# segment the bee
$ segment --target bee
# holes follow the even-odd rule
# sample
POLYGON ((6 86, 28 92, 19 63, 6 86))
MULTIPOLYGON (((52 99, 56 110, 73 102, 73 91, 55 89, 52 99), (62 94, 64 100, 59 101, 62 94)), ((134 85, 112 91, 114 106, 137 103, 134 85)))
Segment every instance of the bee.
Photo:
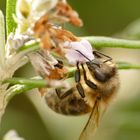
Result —
MULTIPOLYGON (((117 91, 119 86, 119 80, 116 65, 110 57, 95 50, 92 52, 95 57, 93 60, 91 60, 79 50, 74 50, 84 57, 87 61, 82 63, 77 61, 75 75, 75 81, 69 89, 55 89, 55 91, 47 89, 47 92, 45 96, 45 99, 49 107, 56 112, 61 114, 68 115, 81 115, 85 114, 90 113, 90 116, 87 123, 80 136, 79 140, 88 140, 90 136, 95 130, 98 126, 98 124, 103 113, 106 109, 108 104, 111 100, 117 91)), ((72 42, 80 42, 80 39, 74 35, 70 32, 51 22, 55 19, 61 19, 63 24, 67 21, 62 19, 68 19, 68 22, 78 26, 82 25, 82 21, 80 20, 78 16, 69 5, 62 0, 57 4, 55 11, 56 15, 50 12, 40 18, 35 24, 33 30, 35 34, 35 37, 40 39, 41 54, 37 53, 38 54, 34 56, 40 58, 40 60, 37 64, 38 71, 41 72, 42 77, 49 81, 52 80, 63 80, 63 78, 66 78, 65 75, 67 72, 63 66, 63 61, 57 60, 57 64, 52 61, 52 63, 48 62, 48 58, 51 57, 45 58, 44 56, 54 53, 55 53, 65 60, 64 46, 63 48, 62 45, 65 41, 72 42), (38 69, 38 65, 40 66, 38 69), (49 72, 49 74, 46 73, 49 72)))
POLYGON ((108 105, 113 97, 116 93, 119 87, 119 81, 117 69, 116 65, 113 61, 112 58, 102 53, 95 50, 94 49, 93 53, 95 57, 93 61, 89 60, 84 54, 77 50, 80 54, 84 56, 88 61, 85 63, 78 63, 77 61, 77 68, 75 72, 75 85, 71 88, 65 91, 62 89, 56 89, 56 94, 51 90, 46 94, 45 98, 46 102, 51 109, 58 113, 65 115, 80 115, 90 113, 90 115, 88 121, 81 134, 79 138, 79 140, 89 140, 98 126, 101 117, 104 113, 108 105))

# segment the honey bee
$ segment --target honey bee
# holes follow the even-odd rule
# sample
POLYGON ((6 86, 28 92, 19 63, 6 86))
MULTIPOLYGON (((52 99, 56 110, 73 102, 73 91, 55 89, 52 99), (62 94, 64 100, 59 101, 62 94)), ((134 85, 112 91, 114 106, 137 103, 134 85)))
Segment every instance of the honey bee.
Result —
MULTIPOLYGON (((119 80, 117 71, 117 67, 110 57, 95 50, 94 49, 93 53, 95 57, 92 61, 84 55, 81 51, 75 50, 87 60, 87 61, 83 63, 78 61, 76 65, 75 78, 75 83, 68 89, 55 89, 55 91, 47 89, 47 92, 45 96, 45 99, 49 107, 56 112, 66 115, 80 115, 90 113, 90 116, 87 123, 80 136, 79 140, 89 140, 90 136, 95 130, 98 126, 99 120, 103 113, 106 109, 108 104, 117 91, 119 86, 119 80)), ((65 58, 63 50, 61 45, 66 41, 73 42, 79 41, 81 40, 70 32, 56 25, 52 24, 51 20, 55 17, 59 18, 63 17, 67 18, 70 23, 80 26, 82 23, 78 16, 68 4, 63 0, 57 4, 56 9, 57 13, 56 17, 51 15, 47 14, 41 17, 35 24, 33 29, 36 37, 40 39, 40 45, 43 53, 46 52, 50 54, 51 52, 55 52, 63 58, 65 58)), ((45 77, 46 80, 59 80, 65 78, 65 69, 63 66, 63 61, 58 61, 58 64, 53 65, 53 69, 46 68, 46 64, 50 66, 46 59, 44 57, 40 59, 43 60, 43 68, 49 70, 49 75, 43 74, 43 78, 45 77)), ((40 58, 42 56, 42 52, 41 54, 40 58)), ((42 73, 42 68, 41 71, 42 73)))
MULTIPOLYGON (((119 85, 119 80, 117 70, 117 68, 111 57, 108 56, 95 50, 93 52, 95 59, 91 61, 91 60, 83 64, 77 62, 77 68, 75 72, 75 85, 71 88, 66 91, 63 91, 63 89, 56 89, 56 94, 51 90, 46 94, 45 98, 46 102, 51 109, 58 113, 66 115, 80 115, 85 114, 90 112, 90 116, 87 123, 82 132, 79 138, 79 140, 89 140, 98 126, 101 116, 102 116, 111 100, 116 93, 118 89, 119 85)), ((79 51, 78 52, 85 57, 87 57, 79 51)))

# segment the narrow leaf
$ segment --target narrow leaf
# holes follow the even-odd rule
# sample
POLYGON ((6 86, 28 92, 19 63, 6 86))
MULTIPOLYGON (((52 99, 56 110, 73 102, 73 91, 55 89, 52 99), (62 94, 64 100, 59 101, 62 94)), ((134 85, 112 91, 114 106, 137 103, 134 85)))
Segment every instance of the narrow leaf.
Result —
POLYGON ((136 49, 140 49, 140 41, 131 40, 119 39, 107 37, 97 36, 88 36, 86 37, 82 37, 80 38, 86 39, 94 46, 92 47, 99 48, 121 48, 136 49))
POLYGON ((15 30, 16 26, 16 24, 13 18, 14 13, 15 15, 16 4, 16 0, 7 0, 6 7, 6 21, 7 35, 11 32, 15 30))

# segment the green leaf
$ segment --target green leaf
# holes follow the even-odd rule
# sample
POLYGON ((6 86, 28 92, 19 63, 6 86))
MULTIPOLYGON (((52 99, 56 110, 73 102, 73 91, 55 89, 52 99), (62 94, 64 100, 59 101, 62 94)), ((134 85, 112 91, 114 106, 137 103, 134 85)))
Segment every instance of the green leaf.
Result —
POLYGON ((23 46, 18 49, 17 52, 22 52, 25 51, 23 52, 35 51, 39 49, 40 47, 39 48, 39 43, 35 41, 36 42, 32 41, 34 42, 28 42, 28 44, 26 43, 27 44, 23 46))
MULTIPOLYGON (((124 48, 131 49, 140 49, 140 41, 129 40, 121 39, 112 38, 106 37, 88 36, 84 36, 86 37, 79 37, 82 39, 86 39, 90 42, 93 47, 94 48, 98 49, 99 48, 122 48, 126 49, 124 48)), ((31 48, 32 52, 34 50, 38 50, 40 48, 39 43, 40 42, 30 42, 30 43, 23 46, 19 48, 18 52, 25 51, 29 51, 31 48)), ((54 55, 56 58, 57 56, 57 55, 53 53, 51 54, 54 55)))
POLYGON ((11 32, 15 30, 16 26, 16 24, 13 18, 14 13, 15 15, 16 4, 16 0, 7 0, 6 7, 6 23, 7 35, 11 32))
POLYGON ((86 36, 88 37, 83 37, 81 38, 86 39, 94 46, 92 47, 99 48, 121 48, 136 49, 140 49, 140 41, 129 40, 121 39, 112 38, 108 37, 96 36, 86 36))
POLYGON ((45 80, 33 78, 31 79, 21 78, 17 77, 19 78, 15 77, 16 78, 12 77, 14 78, 8 79, 4 82, 8 83, 7 82, 12 84, 13 85, 18 84, 31 86, 38 87, 43 87, 47 86, 47 81, 45 80))
POLYGON ((15 95, 26 92, 27 91, 31 90, 37 87, 33 85, 24 85, 18 84, 16 85, 15 85, 11 87, 10 88, 7 93, 6 97, 6 101, 9 102, 15 95))
POLYGON ((135 64, 133 64, 125 62, 117 62, 118 69, 122 70, 121 69, 123 70, 126 69, 140 69, 140 63, 139 65, 135 64))
MULTIPOLYGON (((9 83, 13 85, 16 84, 25 85, 30 87, 28 88, 32 87, 35 88, 46 87, 48 84, 46 80, 36 77, 29 79, 17 77, 19 78, 16 77, 13 77, 13 78, 8 79, 3 82, 5 83, 9 83)), ((118 69, 140 69, 140 65, 130 64, 132 63, 121 62, 117 62, 117 65, 118 69)), ((75 67, 71 68, 70 68, 68 73, 70 74, 68 78, 68 79, 72 79, 71 78, 69 78, 74 76, 74 73, 76 69, 75 67)))

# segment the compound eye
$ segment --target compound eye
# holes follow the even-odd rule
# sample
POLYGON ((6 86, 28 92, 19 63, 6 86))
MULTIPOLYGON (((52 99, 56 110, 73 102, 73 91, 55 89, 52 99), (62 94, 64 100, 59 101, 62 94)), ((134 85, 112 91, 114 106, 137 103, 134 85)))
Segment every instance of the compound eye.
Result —
POLYGON ((97 69, 96 69, 94 73, 95 78, 99 81, 101 82, 105 82, 109 79, 108 78, 101 70, 97 69))

